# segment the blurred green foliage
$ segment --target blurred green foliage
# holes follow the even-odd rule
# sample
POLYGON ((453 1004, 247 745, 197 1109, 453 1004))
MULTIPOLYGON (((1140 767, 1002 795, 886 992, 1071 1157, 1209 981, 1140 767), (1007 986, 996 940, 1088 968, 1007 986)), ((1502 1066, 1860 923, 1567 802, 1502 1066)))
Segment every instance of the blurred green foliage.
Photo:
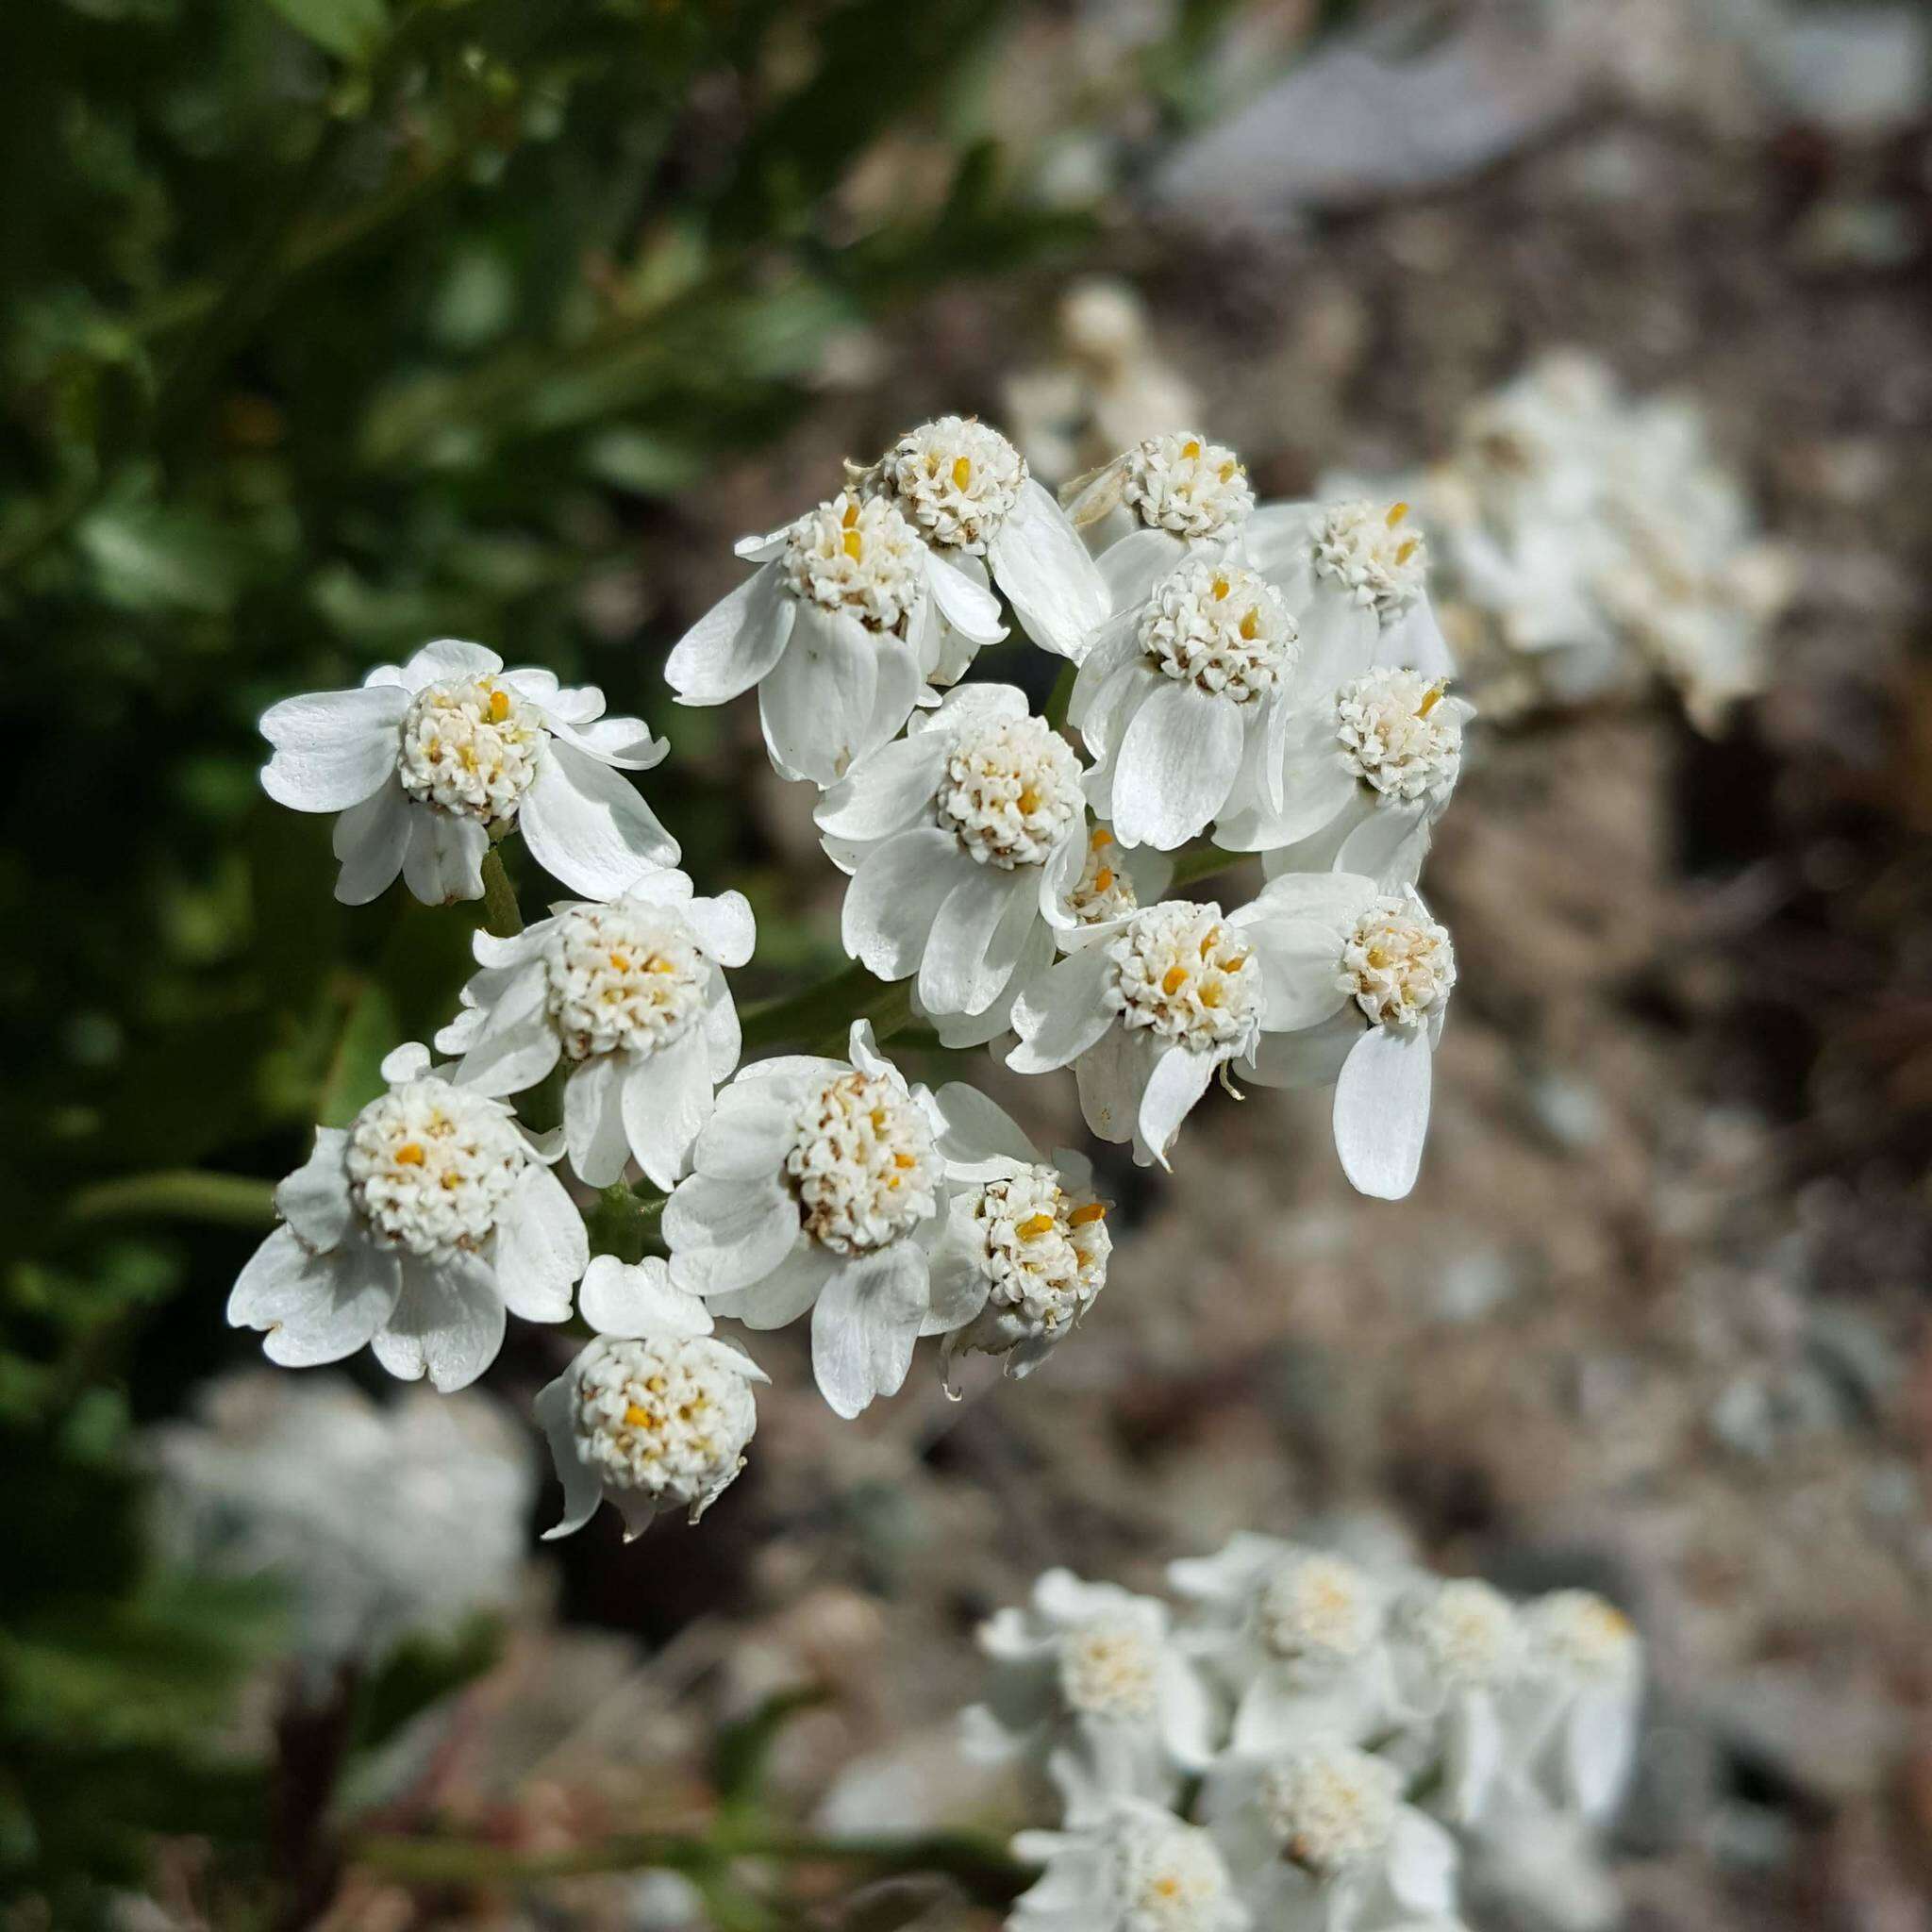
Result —
MULTIPOLYGON (((436 634, 470 635, 607 687, 614 708, 660 718, 650 658, 586 624, 582 590, 632 562, 641 527, 691 484, 798 421, 830 345, 950 276, 1075 260, 1093 222, 1035 193, 1038 160, 987 138, 991 53, 1024 10, 993 0, 25 0, 0 9, 0 609, 10 698, 9 839, 0 858, 7 1144, 0 1413, 9 1479, 0 1509, 0 1886, 38 1895, 64 1924, 141 1864, 147 1833, 188 1826, 267 1857, 260 1769, 212 1743, 237 1675, 273 1644, 269 1608, 255 1595, 166 1574, 143 1549, 135 1433, 242 1344, 221 1328, 225 1289, 264 1223, 268 1181, 302 1158, 312 1122, 342 1123, 375 1090, 381 1053, 445 1018, 466 964, 469 917, 390 898, 353 912, 332 903, 326 826, 262 805, 253 720, 277 695, 348 684, 436 634), (842 189, 908 130, 952 156, 937 189, 858 209, 842 189)), ((1227 7, 1180 5, 1170 43, 1141 50, 1172 122, 1227 7)), ((742 854, 731 810, 667 810, 700 873, 742 854)), ((767 950, 782 965, 810 944, 774 924, 767 950)))

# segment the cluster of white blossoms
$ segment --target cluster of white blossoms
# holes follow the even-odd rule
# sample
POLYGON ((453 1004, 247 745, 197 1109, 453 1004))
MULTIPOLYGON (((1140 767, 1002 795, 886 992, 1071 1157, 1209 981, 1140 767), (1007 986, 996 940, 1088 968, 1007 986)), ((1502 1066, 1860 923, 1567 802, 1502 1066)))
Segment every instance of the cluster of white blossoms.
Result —
POLYGON ((1795 588, 1791 558, 1759 533, 1743 484, 1715 452, 1702 411, 1682 398, 1626 399, 1607 365, 1580 351, 1545 355, 1513 381, 1467 408, 1447 458, 1402 485, 1433 545, 1440 613, 1487 712, 1497 714, 1631 695, 1657 677, 1675 690, 1699 730, 1717 730, 1733 705, 1764 688, 1769 634, 1795 588))
MULTIPOLYGON (((538 1403, 575 1529, 608 1499, 632 1533, 668 1507, 697 1514, 736 1476, 754 1431, 756 1367, 715 1324, 762 1330, 808 1321, 817 1386, 842 1417, 899 1390, 925 1336, 948 1382, 969 1354, 1029 1374, 1082 1323, 1105 1287, 1112 1242, 1090 1160, 1071 1149, 1048 1155, 970 1084, 927 1091, 880 1049, 908 1021, 948 1049, 985 1046, 1021 1074, 1073 1068, 1091 1131, 1166 1167, 1185 1119, 1214 1078, 1334 1087, 1334 1137, 1344 1173, 1365 1193, 1399 1198, 1414 1184, 1429 1109, 1432 1056, 1457 974, 1451 940, 1415 892, 1416 874, 1459 773, 1466 719, 1426 592, 1427 549, 1402 503, 1261 504, 1237 453, 1190 431, 1151 438, 1055 500, 997 429, 949 416, 912 430, 784 527, 737 546, 753 572, 670 651, 665 675, 682 703, 710 706, 753 693, 775 771, 815 787, 824 854, 846 876, 841 937, 864 973, 762 1008, 748 1037, 727 976, 752 961, 756 924, 741 894, 697 895, 671 838, 625 775, 665 756, 640 720, 605 717, 603 695, 446 640, 348 690, 285 701, 264 715, 266 791, 298 809, 337 812, 338 896, 361 905, 402 875, 422 901, 485 900, 473 974, 433 1044, 398 1046, 381 1069, 389 1090, 317 1137, 311 1158, 275 1191, 281 1224, 242 1270, 227 1309, 284 1366, 330 1363, 367 1346, 393 1375, 459 1390, 496 1357, 508 1320, 587 1325, 592 1338, 538 1403), (1039 716, 1019 685, 967 677, 977 653, 1019 631, 1064 662, 1058 710, 1039 716), (1213 833, 1189 856, 1194 875, 1258 852, 1267 883, 1240 906, 1170 895, 1181 847, 1213 833), (514 835, 568 896, 525 925, 498 846, 514 835)), ((1094 1696, 1139 1638, 1092 1655, 1094 1696)))
POLYGON ((1058 1830, 1023 1832, 1014 1854, 1043 1871, 1008 1920, 1025 1932, 1453 1932, 1463 1855, 1554 1831, 1587 1835, 1608 1822, 1629 1779, 1642 1693, 1642 1648, 1629 1621, 1604 1598, 1574 1589, 1518 1604, 1478 1580, 1444 1580, 1407 1562, 1241 1533, 1215 1557, 1174 1564, 1169 1578, 1181 1607, 1055 1570, 1040 1577, 1028 1607, 1000 1610, 979 1633, 991 1665, 986 1701, 964 1713, 964 1748, 981 1761, 1015 1760, 1063 1813, 1058 1830))

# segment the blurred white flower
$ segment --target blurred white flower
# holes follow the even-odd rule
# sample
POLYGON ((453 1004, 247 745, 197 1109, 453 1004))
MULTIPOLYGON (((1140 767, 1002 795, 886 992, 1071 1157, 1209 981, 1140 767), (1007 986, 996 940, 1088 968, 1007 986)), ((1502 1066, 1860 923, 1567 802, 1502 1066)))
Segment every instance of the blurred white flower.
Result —
POLYGON ((855 472, 854 483, 867 496, 882 495, 895 504, 933 549, 936 586, 948 572, 982 591, 988 570, 1035 643, 1058 656, 1077 659, 1108 610, 1106 586, 1076 532, 1051 493, 1030 477, 1024 457, 1003 435, 974 420, 947 415, 908 432, 873 467, 855 472))
POLYGON ((1521 1685, 1504 1705, 1513 1781, 1529 1787, 1547 1804, 1600 1824, 1613 1812, 1629 1779, 1643 1689, 1641 1647, 1630 1621, 1615 1606, 1591 1591, 1570 1589, 1532 1601, 1521 1614, 1526 1645, 1521 1685))
POLYGON ((1503 1698, 1519 1680, 1525 1661, 1526 1630, 1513 1603, 1480 1579, 1458 1579, 1418 1587, 1399 1605, 1391 1624, 1398 1690, 1410 1722, 1427 1732, 1429 1758, 1440 1776, 1435 1807, 1455 1823, 1466 1824, 1480 1818, 1508 1768, 1503 1698))
POLYGON ((928 1253, 941 1229, 944 1174, 938 1141, 944 1117, 924 1087, 912 1087, 875 1046, 868 1021, 852 1025, 848 1060, 792 1055, 753 1064, 719 1091, 713 1117, 696 1139, 691 1176, 678 1184, 664 1210, 662 1227, 676 1282, 707 1299, 712 1310, 760 1330, 782 1326, 811 1310, 813 1365, 820 1391, 836 1412, 849 1418, 903 1385, 917 1337, 949 1326, 934 1310, 928 1253))
POLYGON ((1194 544, 1229 545, 1240 538, 1255 506, 1254 491, 1236 452, 1186 430, 1152 437, 1064 489, 1061 496, 1076 527, 1096 533, 1121 532, 1102 551, 1098 563, 1114 616, 1144 605, 1155 584, 1180 566, 1194 544))
POLYGON ((1251 1919, 1237 1894, 1218 1848, 1207 1831, 1182 1822, 1158 1805, 1120 1798, 1067 1831, 1025 1831, 1013 1841, 1015 1856, 1044 1868, 1041 1877, 1017 1901, 1007 1923, 1016 1932, 1246 1932, 1251 1919))
POLYGON ((1200 833, 1222 811, 1245 806, 1267 770, 1269 740, 1279 735, 1300 654, 1297 624, 1273 588, 1240 560, 1239 551, 1203 544, 1157 580, 1144 603, 1127 608, 1101 629, 1079 670, 1068 713, 1097 764, 1086 781, 1089 799, 1124 845, 1173 849, 1200 833))
POLYGON ((573 890, 599 897, 616 896, 648 867, 675 863, 679 849, 645 803, 617 772, 650 769, 667 753, 639 719, 603 717, 605 697, 594 688, 563 689, 547 670, 505 671, 498 655, 475 643, 439 639, 400 666, 379 666, 359 688, 286 699, 264 713, 259 725, 274 752, 260 777, 269 795, 298 811, 341 812, 334 835, 339 901, 361 905, 378 896, 401 872, 412 894, 427 904, 482 897, 481 865, 491 841, 516 827, 542 868, 573 890))
POLYGON ((1460 773, 1463 728, 1474 708, 1414 670, 1393 667, 1370 672, 1296 708, 1267 750, 1271 764, 1266 782, 1248 785, 1239 810, 1224 810, 1215 825, 1216 841, 1229 850, 1261 851, 1268 875, 1333 869, 1374 877, 1386 891, 1413 884, 1426 856, 1434 824, 1448 803, 1460 773))
POLYGON ((1333 1122, 1337 1151, 1345 1174, 1359 1192, 1394 1200, 1408 1194, 1417 1174, 1430 1111, 1433 1056, 1457 974, 1452 943, 1411 888, 1386 894, 1375 880, 1346 873, 1277 876, 1236 917, 1263 958, 1267 989, 1265 1022, 1239 1072, 1261 1084, 1292 1087, 1336 1085, 1333 1122))
POLYGON ((1359 1744, 1386 1724, 1395 1705, 1393 1671, 1385 1631, 1390 1591, 1386 1583, 1341 1556, 1241 1532, 1214 1557, 1174 1563, 1169 1574, 1175 1591, 1200 1607, 1201 1620, 1191 1636, 1197 1653, 1229 1690, 1235 1703, 1228 1746, 1239 1755, 1260 1755, 1283 1750, 1306 1736, 1324 1736, 1359 1744))
POLYGON ((982 582, 939 562, 908 518, 891 501, 846 491, 769 536, 742 539, 736 553, 760 567, 688 631, 666 660, 665 676, 684 705, 719 705, 757 687, 766 748, 780 774, 826 786, 897 733, 934 678, 956 678, 978 645, 1005 636, 997 602, 982 582))
POLYGON ((226 1304, 229 1324, 265 1331, 264 1355, 285 1367, 334 1362, 369 1344, 386 1370, 408 1380, 427 1374, 439 1391, 459 1389, 483 1373, 500 1349, 508 1311, 539 1323, 563 1321, 589 1257, 588 1236, 576 1207, 504 1103, 432 1072, 427 1049, 413 1043, 397 1048, 381 1064, 390 1091, 365 1107, 347 1129, 319 1128, 309 1162, 277 1187, 275 1200, 284 1221, 246 1262, 226 1304))
POLYGON ((952 1191, 931 1261, 934 1306, 962 1323, 945 1337, 942 1358, 947 1365, 960 1352, 1003 1356, 1008 1373, 1021 1377, 1031 1373, 1077 1324, 1104 1288, 1112 1242, 1106 1223, 1106 1206, 1094 1194, 1091 1163, 1073 1150, 1057 1150, 1049 1163, 1007 1113, 976 1090, 956 1082, 941 1090, 937 1100, 947 1124, 939 1145, 952 1191))
POLYGON ((1348 1932, 1455 1909, 1456 1843, 1442 1826, 1404 1801, 1402 1774, 1383 1758, 1339 1740, 1310 1739, 1285 1751, 1256 1757, 1227 1755, 1209 1773, 1201 1796, 1201 1811, 1257 1923, 1280 1932, 1348 1932))
POLYGON ((1071 1822, 1105 1815, 1114 1800, 1130 1797, 1167 1803, 1184 1776, 1205 1768, 1213 1748, 1214 1712, 1209 1693, 1191 1660, 1173 1639, 1167 1606, 1108 1584, 1089 1584, 1060 1568, 1038 1578, 1027 1608, 1005 1607, 980 1627, 979 1646, 993 1660, 985 1703, 963 1713, 967 1748, 984 1760, 1023 1755, 1044 1769, 1061 1794, 1071 1822))
POLYGON ((410 1391, 381 1406, 336 1375, 298 1378, 254 1370, 224 1376, 198 1391, 192 1418, 150 1430, 145 1448, 158 1471, 157 1525, 163 1546, 183 1562, 223 1574, 270 1577, 290 1593, 299 1652, 312 1665, 377 1658, 410 1635, 450 1636, 471 1615, 510 1608, 517 1593, 525 1556, 525 1521, 535 1487, 523 1428, 493 1399, 475 1391, 446 1399, 410 1391))
POLYGON ((536 1399, 535 1409, 564 1492, 562 1519, 544 1535, 550 1540, 580 1530, 606 1499, 620 1511, 627 1541, 642 1532, 660 1509, 683 1509, 693 1524, 741 1472, 757 1420, 751 1383, 769 1380, 739 1347, 713 1336, 711 1318, 699 1298, 673 1285, 666 1263, 654 1257, 628 1266, 606 1255, 591 1262, 580 1299, 584 1315, 600 1333, 536 1399))
POLYGON ((710 1115, 714 1087, 735 1070, 741 1040, 736 1011, 722 968, 743 966, 752 955, 756 931, 749 905, 735 891, 714 898, 694 898, 688 875, 669 869, 648 873, 610 904, 565 904, 512 939, 477 932, 472 943, 481 970, 462 990, 462 1011, 435 1038, 438 1050, 461 1057, 449 1076, 458 1084, 496 1097, 521 1092, 542 1081, 562 1059, 571 1069, 564 1088, 563 1130, 572 1167, 582 1181, 600 1189, 620 1180, 632 1158, 661 1190, 673 1187, 687 1169, 691 1143, 710 1115))
POLYGON ((1025 696, 1011 686, 973 684, 949 692, 935 711, 914 719, 906 737, 863 759, 824 794, 816 814, 827 852, 851 876, 841 920, 846 951, 882 980, 916 976, 921 1011, 928 1017, 977 1017, 1011 990, 1022 966, 1050 955, 1053 908, 1074 885, 1086 846, 1080 763, 1072 747, 1043 721, 1028 715, 1025 696))

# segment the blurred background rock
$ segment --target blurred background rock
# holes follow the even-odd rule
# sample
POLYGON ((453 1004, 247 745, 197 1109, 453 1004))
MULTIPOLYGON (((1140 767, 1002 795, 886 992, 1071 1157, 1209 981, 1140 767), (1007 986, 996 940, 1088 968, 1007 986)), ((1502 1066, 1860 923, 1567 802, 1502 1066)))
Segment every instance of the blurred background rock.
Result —
MULTIPOLYGON (((1168 1557, 1338 1511, 1509 1588, 1600 1587, 1638 1617, 1657 1676, 1637 1788, 1606 1872, 1548 1845, 1497 1874, 1477 1925, 1920 1932, 1932 1924, 1932 1352, 1926 1331, 1932 1120, 1932 140, 1925 16, 1915 7, 1731 0, 1408 5, 809 0, 47 0, 0 10, 0 601, 8 683, 4 1273, 0 1856, 10 1925, 774 1924, 957 1923, 958 1901, 913 1885, 848 1901, 834 1872, 782 1907, 659 1873, 522 1886, 409 1882, 333 1857, 327 1820, 554 1851, 701 1814, 719 1788, 718 1726, 804 1683, 830 1693, 782 1729, 769 1769, 781 1806, 844 1830, 1020 1821, 951 1749, 951 1716, 975 1690, 972 1625, 1052 1561, 1146 1588, 1168 1557), (466 914, 331 903, 325 828, 264 805, 252 721, 278 694, 350 682, 433 634, 462 634, 600 685, 675 741, 647 788, 700 879, 753 895, 762 936, 750 997, 833 963, 836 905, 801 791, 770 779, 748 714, 674 711, 658 675, 667 645, 735 576, 728 544, 830 491, 840 460, 944 408, 1002 419, 1051 475, 1180 419, 1242 449, 1264 496, 1444 464, 1496 393, 1554 350, 1591 357, 1628 398, 1677 397, 1784 572, 1740 703, 1697 721, 1646 678, 1542 693, 1481 732, 1430 874, 1464 963, 1422 1185, 1397 1208, 1348 1194, 1313 1103, 1268 1093, 1203 1109, 1170 1181, 1105 1169, 1125 1235, 1093 1319, 1039 1380, 914 1387, 855 1427, 823 1410, 785 1334, 749 1472, 705 1524, 621 1547, 612 1524, 520 1565, 466 1551, 489 1588, 380 1566, 401 1507, 385 1478, 350 1476, 371 1536, 334 1565, 233 1559, 278 1490, 261 1448, 390 1424, 347 1386, 203 1385, 254 1357, 220 1311, 275 1176, 371 1094, 381 1052, 442 1017, 465 972, 466 914), (425 1628, 368 1622, 318 1667, 319 1577, 412 1574, 425 1628)), ((551 1507, 492 1417, 418 1493, 532 1530, 551 1507)), ((516 1419, 569 1345, 526 1328, 491 1379, 516 1419)), ((1047 1143, 1074 1128, 1070 1091, 985 1077, 1047 1143)))

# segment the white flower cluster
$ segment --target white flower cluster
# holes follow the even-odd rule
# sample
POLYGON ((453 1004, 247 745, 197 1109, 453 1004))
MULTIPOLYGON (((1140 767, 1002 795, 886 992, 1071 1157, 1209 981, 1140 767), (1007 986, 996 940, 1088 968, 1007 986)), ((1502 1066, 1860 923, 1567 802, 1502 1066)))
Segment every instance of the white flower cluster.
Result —
MULTIPOLYGON (((1261 505, 1234 452, 1186 432, 1148 440, 1055 502, 1008 439, 982 423, 950 416, 915 429, 786 527, 738 546, 755 572, 676 643, 666 675, 683 703, 710 706, 754 691, 775 770, 816 784, 824 850, 847 877, 843 945, 949 1047, 989 1044, 1023 1074, 1073 1068, 1091 1131, 1165 1166, 1183 1121, 1217 1074, 1287 1085, 1333 1084, 1336 1147, 1358 1190, 1397 1198, 1413 1185, 1428 1115, 1432 1056, 1457 974, 1450 939, 1415 894, 1416 874, 1458 774, 1465 719, 1425 592, 1426 548, 1401 504, 1261 505), (978 650, 1008 635, 1002 598, 1031 641, 1064 659, 1074 742, 1009 684, 961 681, 978 650), (1169 896, 1174 849, 1212 828, 1225 854, 1264 854, 1267 885, 1241 907, 1169 896)), ((661 1507, 701 1512, 736 1475, 753 1431, 755 1366, 713 1324, 768 1329, 808 1318, 817 1385, 844 1417, 900 1389, 921 1336, 940 1338, 942 1372, 974 1351, 1027 1374, 1079 1324, 1104 1287, 1111 1242, 1087 1159, 1041 1150, 972 1086, 920 1087, 883 1055, 860 1001, 800 1023, 788 1044, 817 1047, 837 1025, 843 1057, 801 1052, 740 1063, 744 1039, 726 974, 752 959, 755 922, 740 893, 697 897, 669 836, 623 776, 664 756, 639 720, 605 718, 603 695, 446 640, 348 690, 278 703, 263 718, 272 796, 338 819, 339 897, 361 904, 402 874, 419 899, 486 898, 474 974, 434 1044, 399 1046, 381 1069, 389 1088, 344 1125, 319 1128, 312 1158, 276 1191, 282 1222, 242 1272, 227 1312, 285 1366, 334 1362, 367 1345, 392 1374, 460 1389, 495 1358, 510 1314, 541 1324, 580 1317, 595 1337, 539 1400, 574 1529, 608 1498, 634 1534, 661 1507), (519 829, 533 859, 575 894, 524 926, 495 845, 519 829), (637 1254, 654 1204, 663 1257, 593 1256, 583 1208, 594 1189, 634 1218, 637 1254), (533 1133, 519 1108, 541 1085, 561 1102, 556 1132, 533 1133)))
POLYGON ((1549 355, 1467 409, 1447 459, 1404 485, 1433 544, 1441 612, 1486 709, 1498 714, 1629 694, 1657 677, 1675 690, 1698 729, 1717 730, 1733 705, 1764 688, 1769 634, 1795 588, 1789 554, 1759 535, 1744 487, 1714 451, 1702 411, 1680 398, 1626 399, 1605 364, 1578 351, 1549 355))
POLYGON ((1059 1802, 1060 1828, 1021 1834, 1015 1855, 1044 1869, 1008 1920, 1019 1932, 1395 1932, 1456 1927, 1461 1852, 1534 1834, 1601 1827, 1618 1805, 1630 1772, 1642 1691, 1642 1648, 1629 1621, 1604 1598, 1575 1590, 1517 1604, 1479 1580, 1443 1580, 1413 1566, 1243 1533, 1213 1557, 1174 1564, 1169 1578, 1182 1608, 1055 1570, 1039 1578, 1029 1606, 999 1611, 979 1633, 992 1665, 986 1702, 964 1713, 965 1749, 982 1761, 1019 1759, 1059 1802))

